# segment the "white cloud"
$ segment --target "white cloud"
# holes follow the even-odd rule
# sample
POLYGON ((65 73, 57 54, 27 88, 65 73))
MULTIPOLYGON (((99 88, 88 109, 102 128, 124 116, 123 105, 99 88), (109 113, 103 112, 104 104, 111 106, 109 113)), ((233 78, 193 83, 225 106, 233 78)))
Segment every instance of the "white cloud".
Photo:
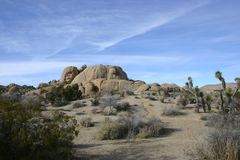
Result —
POLYGON ((71 63, 67 62, 57 62, 51 61, 47 62, 41 61, 29 61, 25 62, 1 62, 0 65, 0 76, 18 76, 35 74, 46 73, 53 73, 57 71, 62 70, 64 67, 72 65, 71 63))
MULTIPOLYGON (((162 7, 163 1, 154 1, 147 3, 141 4, 141 1, 132 2, 124 1, 122 6, 113 5, 114 1, 109 2, 91 1, 84 3, 71 1, 67 2, 62 2, 53 6, 50 2, 40 3, 30 3, 31 7, 25 9, 36 16, 32 19, 22 20, 17 18, 16 27, 10 28, 8 29, 12 31, 4 35, 5 30, 0 30, 0 34, 2 34, 0 46, 2 48, 9 52, 29 53, 33 57, 47 57, 61 52, 66 49, 77 45, 81 53, 85 50, 96 52, 105 49, 118 43, 124 40, 147 32, 155 28, 170 22, 175 19, 193 10, 206 4, 206 1, 193 0, 189 2, 166 8, 162 7), (9 41, 7 37, 12 37, 9 41)), ((15 12, 15 10, 10 10, 7 12, 15 12)))

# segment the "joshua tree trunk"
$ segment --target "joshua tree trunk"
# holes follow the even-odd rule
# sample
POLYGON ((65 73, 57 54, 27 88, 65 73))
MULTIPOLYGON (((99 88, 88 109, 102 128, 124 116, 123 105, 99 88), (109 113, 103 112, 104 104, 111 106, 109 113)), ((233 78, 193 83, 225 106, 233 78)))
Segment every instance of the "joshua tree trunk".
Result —
POLYGON ((204 97, 201 97, 201 101, 204 113, 206 113, 206 106, 205 102, 204 97))
POLYGON ((207 103, 208 111, 209 113, 211 110, 211 104, 207 103))
POLYGON ((230 113, 233 113, 234 111, 234 98, 238 91, 239 91, 239 87, 237 87, 235 91, 231 97, 230 96, 229 101, 230 113))
POLYGON ((199 100, 197 94, 193 94, 195 95, 196 105, 196 112, 199 113, 200 103, 199 105, 199 100))
POLYGON ((220 95, 221 103, 221 109, 224 113, 225 109, 224 104, 223 91, 220 91, 220 95))

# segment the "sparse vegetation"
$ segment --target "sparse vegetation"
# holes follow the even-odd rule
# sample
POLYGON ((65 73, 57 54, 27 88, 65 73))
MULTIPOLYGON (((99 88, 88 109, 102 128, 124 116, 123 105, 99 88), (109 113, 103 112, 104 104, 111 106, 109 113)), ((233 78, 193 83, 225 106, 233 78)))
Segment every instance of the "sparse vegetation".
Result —
POLYGON ((117 121, 113 121, 110 119, 106 119, 102 124, 98 132, 97 137, 102 140, 106 140, 111 139, 109 140, 125 138, 127 137, 128 139, 136 137, 139 138, 143 138, 158 137, 164 134, 165 132, 164 127, 165 129, 165 124, 162 122, 157 118, 143 119, 132 115, 126 112, 122 112, 124 113, 119 114, 119 118, 117 121))
POLYGON ((164 107, 162 110, 162 115, 167 116, 175 116, 184 115, 184 113, 180 111, 180 109, 176 107, 172 107, 174 106, 170 107, 164 107))
POLYGON ((101 140, 111 140, 125 138, 123 137, 127 134, 127 130, 126 126, 125 126, 119 122, 115 121, 110 120, 112 119, 106 118, 102 123, 97 133, 97 138, 101 140))
POLYGON ((127 102, 121 102, 114 104, 113 108, 114 107, 117 111, 125 111, 129 110, 130 106, 131 105, 127 102))
POLYGON ((158 137, 164 134, 165 134, 165 125, 160 119, 153 117, 154 118, 147 119, 147 121, 140 125, 138 126, 140 126, 138 132, 136 136, 139 138, 145 138, 158 137))
POLYGON ((73 109, 82 108, 80 107, 85 107, 87 105, 85 103, 81 102, 77 102, 73 104, 73 109))
POLYGON ((192 156, 196 159, 203 160, 201 159, 212 160, 236 160, 240 159, 240 140, 239 136, 240 132, 240 119, 239 115, 231 115, 227 114, 221 115, 217 114, 213 114, 213 115, 205 117, 208 126, 214 127, 213 131, 209 133, 207 138, 205 141, 198 144, 192 152, 191 150, 191 156, 192 156))
POLYGON ((98 106, 99 104, 99 100, 96 98, 94 98, 90 100, 91 104, 91 106, 98 106))
POLYGON ((23 104, 21 105, 28 108, 29 109, 40 109, 41 107, 41 97, 38 95, 28 95, 30 96, 25 96, 21 98, 21 102, 19 103, 23 104))
POLYGON ((177 96, 176 99, 176 105, 180 107, 184 107, 188 104, 188 100, 185 96, 181 95, 182 96, 177 96))
POLYGON ((105 115, 109 116, 110 115, 116 115, 117 113, 117 109, 114 108, 109 106, 105 106, 107 107, 103 107, 102 114, 105 115))
POLYGON ((90 117, 83 117, 80 121, 80 125, 83 127, 89 128, 87 127, 93 127, 94 125, 93 121, 92 123, 92 118, 90 117))

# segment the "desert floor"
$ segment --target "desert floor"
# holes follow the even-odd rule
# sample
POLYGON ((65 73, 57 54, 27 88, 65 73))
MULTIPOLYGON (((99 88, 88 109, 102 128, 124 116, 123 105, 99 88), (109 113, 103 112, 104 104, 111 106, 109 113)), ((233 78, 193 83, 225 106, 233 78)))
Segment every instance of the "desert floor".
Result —
POLYGON ((79 136, 75 138, 74 142, 76 150, 77 159, 106 160, 154 160, 186 160, 191 159, 186 153, 194 147, 195 143, 202 140, 206 135, 209 129, 204 125, 204 121, 200 120, 200 117, 205 113, 195 113, 194 108, 190 105, 183 109, 180 110, 185 113, 184 115, 169 117, 161 115, 163 107, 174 107, 174 102, 162 103, 159 101, 154 101, 144 98, 135 99, 135 96, 129 96, 122 99, 121 101, 129 102, 134 110, 134 114, 145 116, 153 116, 158 117, 167 124, 167 134, 158 138, 143 139, 121 140, 111 140, 103 141, 96 139, 96 132, 99 126, 99 123, 104 120, 105 117, 110 117, 115 120, 117 116, 104 116, 100 114, 93 114, 91 110, 98 107, 90 106, 89 100, 78 100, 81 101, 86 101, 87 106, 75 109, 72 109, 72 104, 60 108, 61 110, 70 115, 74 115, 78 121, 85 116, 91 117, 96 126, 88 128, 80 128, 79 136))

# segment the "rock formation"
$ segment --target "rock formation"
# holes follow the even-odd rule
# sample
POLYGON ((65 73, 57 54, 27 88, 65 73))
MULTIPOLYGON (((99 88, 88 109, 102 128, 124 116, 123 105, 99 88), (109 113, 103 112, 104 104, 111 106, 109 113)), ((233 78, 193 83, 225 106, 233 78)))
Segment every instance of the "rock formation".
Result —
POLYGON ((116 66, 104 65, 100 65, 88 66, 84 65, 78 70, 77 67, 71 66, 65 68, 62 74, 60 81, 54 81, 54 83, 48 83, 48 86, 40 85, 38 90, 49 90, 53 86, 64 85, 65 87, 69 85, 73 85, 77 84, 82 94, 86 96, 92 96, 110 94, 117 93, 121 94, 130 93, 134 93, 139 94, 147 91, 150 92, 159 92, 161 86, 158 84, 154 84, 146 85, 145 82, 137 80, 138 81, 129 80, 127 75, 120 66, 116 66))
POLYGON ((128 80, 127 74, 123 71, 121 67, 116 66, 112 66, 106 65, 108 66, 102 65, 97 65, 93 66, 88 66, 86 69, 76 76, 72 82, 72 84, 76 84, 88 82, 97 79, 104 79, 108 80, 111 79, 115 79, 128 80))
POLYGON ((77 68, 73 66, 68 66, 70 67, 65 68, 62 74, 60 81, 62 83, 70 84, 73 80, 78 74, 79 72, 77 68))

